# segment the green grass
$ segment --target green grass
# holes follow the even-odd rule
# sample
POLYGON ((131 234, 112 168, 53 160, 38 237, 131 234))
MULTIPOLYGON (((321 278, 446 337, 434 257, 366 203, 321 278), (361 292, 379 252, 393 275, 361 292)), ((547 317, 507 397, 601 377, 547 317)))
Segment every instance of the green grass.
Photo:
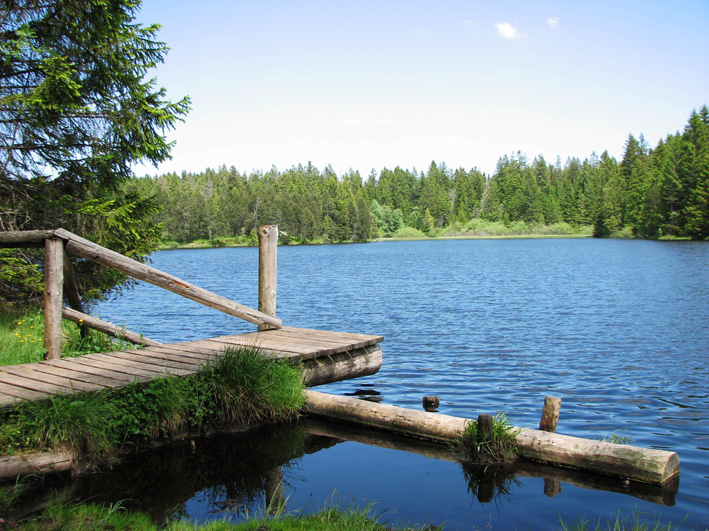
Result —
POLYGON ((672 522, 663 525, 657 518, 652 523, 642 520, 643 513, 635 511, 629 516, 624 516, 619 513, 611 518, 607 518, 589 519, 583 516, 579 517, 576 521, 571 524, 560 521, 557 531, 674 531, 680 529, 681 523, 673 526, 672 522))
MULTIPOLYGON (((202 525, 198 525, 184 521, 171 521, 164 527, 155 525, 146 515, 126 512, 119 504, 106 507, 93 504, 84 505, 54 504, 41 515, 18 525, 16 529, 24 531, 85 531, 89 530, 104 531, 245 531, 267 530, 272 531, 390 531, 391 528, 384 526, 376 515, 372 515, 371 506, 359 507, 331 507, 310 515, 278 514, 274 516, 258 516, 241 523, 232 523, 225 521, 216 521, 202 525)), ((406 530, 424 529, 424 525, 415 527, 405 526, 406 530)), ((425 529, 437 529, 426 526, 425 529)))
MULTIPOLYGON (((403 527, 388 527, 381 523, 379 517, 373 514, 371 505, 363 507, 353 506, 349 507, 333 506, 309 515, 301 514, 283 514, 254 516, 243 522, 233 523, 222 520, 200 525, 185 521, 171 521, 165 526, 157 526, 146 514, 126 512, 120 505, 101 506, 96 504, 58 504, 53 504, 40 515, 19 523, 11 528, 23 531, 160 531, 311 531, 389 531, 393 529, 420 530, 446 529, 444 526, 438 527, 423 525, 407 525, 403 527)), ((657 520, 650 523, 642 520, 642 513, 635 511, 632 515, 624 517, 619 514, 611 518, 594 520, 581 517, 571 524, 560 522, 555 531, 679 531, 681 524, 662 524, 657 520)))
POLYGON ((208 430, 225 428, 234 424, 249 424, 286 421, 295 418, 304 403, 303 386, 300 369, 285 362, 266 358, 255 347, 227 351, 195 374, 185 377, 167 377, 144 384, 133 384, 123 388, 68 396, 57 396, 43 401, 25 402, 0 414, 0 453, 7 454, 45 450, 66 449, 76 457, 98 465, 127 445, 140 447, 144 442, 186 433, 201 433, 208 430))
MULTIPOLYGON (((44 314, 40 311, 31 311, 23 314, 5 313, 0 314, 0 366, 39 362, 43 360, 46 352, 44 345, 44 314)), ((94 330, 89 330, 87 337, 81 337, 78 325, 70 321, 64 320, 62 324, 62 357, 70 357, 90 353, 107 352, 129 348, 136 348, 136 346, 94 330)))
MULTIPOLYGON (((613 432, 600 438, 601 442, 605 442, 614 444, 625 445, 629 444, 634 441, 632 437, 624 434, 620 434, 616 432, 613 432)), ((624 433, 624 430, 621 430, 621 433, 624 433)))
POLYGON ((517 451, 515 440, 517 431, 509 422, 504 413, 498 413, 493 418, 493 428, 492 435, 488 440, 478 433, 478 423, 472 420, 467 422, 463 433, 454 446, 454 450, 463 461, 478 463, 508 463, 517 460, 517 451))

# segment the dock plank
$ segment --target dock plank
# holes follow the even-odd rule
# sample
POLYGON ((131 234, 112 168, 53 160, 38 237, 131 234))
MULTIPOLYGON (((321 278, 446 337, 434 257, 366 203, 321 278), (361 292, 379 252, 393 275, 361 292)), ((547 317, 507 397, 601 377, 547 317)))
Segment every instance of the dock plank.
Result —
POLYGON ((71 389, 55 384, 30 379, 24 376, 19 376, 5 372, 0 372, 0 382, 9 385, 26 390, 40 392, 50 395, 71 393, 71 389))
POLYGON ((196 370, 200 367, 201 363, 197 360, 190 358, 178 358, 166 357, 158 353, 147 352, 139 354, 134 354, 130 352, 118 352, 106 355, 110 357, 114 357, 153 368, 153 370, 163 370, 168 369, 192 371, 196 370))
POLYGON ((62 376, 73 381, 91 385, 94 389, 105 388, 110 388, 122 386, 122 381, 110 379, 92 374, 74 370, 70 368, 58 367, 41 362, 33 366, 33 370, 54 376, 62 376))
POLYGON ((131 371, 134 369, 138 371, 145 371, 150 374, 159 375, 164 375, 168 374, 175 375, 185 375, 195 371, 193 371, 183 365, 177 367, 173 366, 174 364, 166 365, 165 360, 161 360, 153 358, 145 358, 142 360, 136 360, 129 354, 118 351, 118 352, 96 356, 91 359, 101 361, 105 361, 110 364, 115 360, 120 360, 121 366, 131 371))
POLYGON ((58 360, 46 360, 41 363, 53 366, 60 369, 66 369, 78 372, 82 372, 103 378, 108 384, 114 387, 124 385, 131 383, 137 378, 126 374, 96 367, 80 362, 80 358, 69 360, 62 359, 58 360))
POLYGON ((23 376, 29 379, 45 382, 49 382, 66 387, 74 391, 90 391, 95 389, 95 386, 86 383, 61 376, 46 373, 38 371, 31 365, 17 365, 15 366, 6 366, 2 367, 2 371, 19 376, 23 376))
POLYGON ((0 367, 0 407, 7 407, 26 400, 42 400, 52 396, 122 387, 135 382, 143 382, 166 377, 170 375, 183 376, 195 373, 205 364, 221 355, 227 348, 256 347, 265 356, 280 359, 296 359, 307 360, 360 349, 375 345, 383 340, 381 336, 285 327, 277 330, 268 330, 153 346, 142 349, 134 349, 105 353, 88 354, 80 357, 41 361, 37 363, 0 367))

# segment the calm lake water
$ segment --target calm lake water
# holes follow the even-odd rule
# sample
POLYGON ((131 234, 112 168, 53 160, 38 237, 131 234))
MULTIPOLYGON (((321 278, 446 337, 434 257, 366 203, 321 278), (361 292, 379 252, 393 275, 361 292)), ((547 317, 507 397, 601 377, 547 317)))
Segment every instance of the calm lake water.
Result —
MULTIPOLYGON (((615 434, 631 438, 633 445, 678 451, 682 465, 678 492, 624 494, 622 482, 605 483, 613 492, 592 488, 593 478, 551 480, 547 474, 521 471, 490 499, 460 464, 434 452, 413 453, 351 441, 310 436, 295 459, 273 463, 266 457, 254 458, 268 469, 285 462, 282 471, 289 510, 320 508, 331 498, 342 503, 375 503, 374 509, 385 522, 446 524, 446 529, 553 529, 562 518, 571 523, 579 516, 612 518, 638 510, 644 520, 678 523, 686 519, 682 529, 709 529, 709 244, 700 242, 666 242, 550 239, 546 240, 471 240, 375 243, 358 245, 282 247, 278 248, 278 315, 290 326, 384 335, 384 365, 377 375, 320 387, 321 392, 371 396, 385 403, 420 409, 422 395, 440 395, 442 413, 474 418, 481 413, 506 412, 513 425, 537 428, 545 395, 563 398, 558 432, 592 439, 615 434)), ((135 289, 93 310, 96 315, 161 342, 183 341, 251 330, 255 327, 144 283, 135 289)), ((251 307, 257 307, 258 253, 254 248, 165 251, 153 255, 153 266, 251 307)), ((258 480, 246 498, 233 493, 242 469, 223 465, 238 453, 242 467, 259 467, 246 458, 257 450, 237 450, 249 440, 218 445, 214 457, 203 457, 202 475, 209 460, 229 476, 178 494, 171 505, 180 516, 201 521, 257 511, 264 499, 258 480)), ((164 472, 152 471, 164 491, 175 468, 174 456, 164 472)), ((148 495, 116 493, 117 500, 148 495)))

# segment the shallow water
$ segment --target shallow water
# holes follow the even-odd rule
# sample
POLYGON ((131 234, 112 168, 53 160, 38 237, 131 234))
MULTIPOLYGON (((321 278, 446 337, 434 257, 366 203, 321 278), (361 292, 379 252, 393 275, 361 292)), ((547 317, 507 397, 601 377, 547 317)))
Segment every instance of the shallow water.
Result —
MULTIPOLYGON (((561 515, 569 521, 580 515, 613 517, 616 511, 641 511, 646 519, 679 522, 689 515, 682 529, 704 529, 709 521, 709 244, 701 242, 551 240, 471 240, 379 243, 332 246, 278 247, 278 314, 286 325, 383 335, 384 366, 377 375, 318 388, 334 394, 370 394, 387 403, 420 409, 422 395, 440 395, 442 412, 467 417, 504 411, 515 426, 537 427, 545 394, 563 398, 558 432, 595 439, 614 433, 631 438, 634 445, 678 451, 681 462, 679 490, 668 507, 628 495, 588 489, 561 482, 561 493, 551 497, 544 494, 546 479, 520 475, 490 503, 480 503, 457 462, 348 441, 296 459, 284 472, 289 509, 318 507, 337 492, 341 501, 374 502, 384 521, 447 523, 447 529, 553 528, 561 515)), ((93 311, 105 319, 163 342, 195 339, 252 330, 254 326, 142 283, 133 291, 93 311)), ((153 266, 251 307, 257 307, 258 250, 250 248, 158 252, 153 257, 153 266)), ((178 503, 185 518, 203 520, 233 514, 233 507, 198 493, 178 503)))

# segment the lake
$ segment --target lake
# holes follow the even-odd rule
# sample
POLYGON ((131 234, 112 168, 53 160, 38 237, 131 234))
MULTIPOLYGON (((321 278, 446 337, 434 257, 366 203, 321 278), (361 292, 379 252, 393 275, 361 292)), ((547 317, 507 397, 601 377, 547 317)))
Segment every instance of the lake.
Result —
MULTIPOLYGON (((505 412, 513 425, 537 428, 545 395, 563 399, 558 433, 597 439, 614 434, 631 439, 633 445, 677 451, 682 464, 678 491, 660 504, 651 496, 601 490, 562 479, 555 489, 547 488, 551 478, 524 472, 506 481, 491 500, 480 501, 480 487, 459 464, 435 453, 414 453, 337 438, 330 444, 310 435, 303 453, 284 465, 282 471, 289 510, 318 508, 332 498, 345 503, 371 503, 384 522, 446 524, 446 529, 521 529, 554 528, 562 517, 568 524, 580 516, 612 518, 638 511, 644 520, 679 523, 687 518, 681 529, 706 529, 709 524, 709 247, 707 242, 661 242, 583 239, 523 239, 515 240, 442 240, 339 245, 278 247, 278 316, 289 326, 384 335, 384 364, 377 375, 318 387, 318 391, 367 397, 420 410, 422 395, 439 395, 442 413, 472 418, 481 413, 505 412), (307 451, 318 439, 322 449, 307 451)), ((93 313, 160 342, 181 341, 254 330, 254 326, 143 283, 115 300, 98 306, 93 313)), ((255 248, 162 251, 152 255, 153 266, 248 306, 257 307, 258 252, 255 248)), ((235 512, 229 487, 242 472, 227 466, 230 475, 221 486, 179 495, 173 503, 179 516, 200 521, 244 513, 243 502, 235 512)), ((216 447, 216 468, 238 444, 234 442, 216 447)), ((264 504, 252 493, 250 511, 264 504)))

